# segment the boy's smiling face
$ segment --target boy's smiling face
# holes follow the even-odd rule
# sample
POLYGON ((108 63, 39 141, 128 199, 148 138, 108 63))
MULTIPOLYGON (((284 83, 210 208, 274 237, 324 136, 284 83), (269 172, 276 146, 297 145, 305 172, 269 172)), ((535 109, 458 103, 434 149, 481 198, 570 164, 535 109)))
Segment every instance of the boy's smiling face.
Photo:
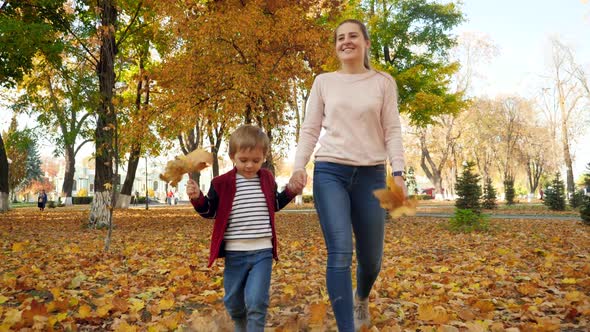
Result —
POLYGON ((238 150, 232 158, 231 158, 235 165, 237 170, 237 173, 248 179, 256 177, 257 173, 260 169, 265 160, 263 149, 258 147, 251 149, 242 149, 238 150))

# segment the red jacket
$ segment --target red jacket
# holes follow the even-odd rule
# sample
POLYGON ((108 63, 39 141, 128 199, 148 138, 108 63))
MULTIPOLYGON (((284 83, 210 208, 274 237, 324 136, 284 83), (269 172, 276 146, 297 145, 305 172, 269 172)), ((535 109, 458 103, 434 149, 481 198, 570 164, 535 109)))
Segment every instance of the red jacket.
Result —
MULTIPOLYGON (((210 253, 208 267, 210 267, 217 258, 225 256, 223 237, 226 230, 236 191, 236 180, 237 168, 234 169, 213 179, 207 197, 201 193, 198 199, 191 199, 191 203, 195 209, 201 216, 206 218, 215 219, 214 227, 211 240, 210 253)), ((290 202, 297 194, 291 192, 286 188, 282 193, 277 193, 277 185, 271 172, 266 169, 260 169, 258 173, 260 180, 261 189, 266 199, 269 212, 272 234, 273 256, 278 261, 277 248, 277 238, 275 230, 275 211, 278 211, 290 202)))

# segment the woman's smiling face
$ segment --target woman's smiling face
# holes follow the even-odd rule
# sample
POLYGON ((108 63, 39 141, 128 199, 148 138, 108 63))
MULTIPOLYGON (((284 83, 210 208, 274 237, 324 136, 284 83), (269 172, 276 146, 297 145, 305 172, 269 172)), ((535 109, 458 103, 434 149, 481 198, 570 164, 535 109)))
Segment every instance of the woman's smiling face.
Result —
POLYGON ((366 50, 369 46, 369 41, 365 39, 361 29, 357 24, 351 22, 347 22, 338 27, 336 34, 335 50, 337 55, 341 62, 357 62, 355 61, 363 62, 366 50))

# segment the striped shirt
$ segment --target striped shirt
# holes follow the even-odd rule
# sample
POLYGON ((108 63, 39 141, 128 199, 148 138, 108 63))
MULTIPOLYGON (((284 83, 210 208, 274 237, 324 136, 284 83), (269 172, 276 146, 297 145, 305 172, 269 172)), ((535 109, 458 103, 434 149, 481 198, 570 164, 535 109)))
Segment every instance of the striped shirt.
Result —
POLYGON ((232 206, 232 210, 229 217, 228 224, 224 234, 225 245, 225 249, 231 251, 246 251, 272 248, 272 232, 268 208, 265 197, 261 189, 259 177, 247 179, 237 173, 236 178, 236 192, 232 206))

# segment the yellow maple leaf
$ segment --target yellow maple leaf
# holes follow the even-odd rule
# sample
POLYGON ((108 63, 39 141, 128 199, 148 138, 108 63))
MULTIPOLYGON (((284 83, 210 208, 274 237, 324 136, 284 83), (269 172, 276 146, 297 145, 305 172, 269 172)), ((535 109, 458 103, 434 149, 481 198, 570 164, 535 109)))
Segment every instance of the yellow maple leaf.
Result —
POLYGON ((17 242, 13 244, 12 248, 12 252, 21 252, 24 248, 26 244, 26 242, 17 242))
POLYGON ((136 332, 138 327, 130 325, 125 321, 121 321, 114 329, 115 332, 136 332))
POLYGON ((562 281, 563 284, 576 284, 577 282, 578 281, 574 278, 564 278, 562 281))
POLYGON ((327 309, 327 305, 324 303, 315 303, 310 305, 310 314, 311 316, 309 321, 309 325, 320 326, 322 326, 326 313, 327 309))
POLYGON ((175 302, 173 298, 168 298, 170 299, 161 299, 158 304, 159 311, 160 310, 166 310, 171 309, 174 305, 175 302))
POLYGON ((82 319, 86 318, 91 316, 92 310, 93 309, 89 306, 85 304, 83 305, 81 305, 78 310, 78 317, 82 319))
POLYGON ((2 324, 3 326, 5 325, 9 327, 22 320, 22 311, 17 309, 8 309, 5 314, 5 316, 2 324))
POLYGON ((423 304, 418 307, 418 319, 425 321, 431 321, 437 324, 443 324, 449 321, 450 318, 445 308, 441 306, 434 306, 430 304, 423 304))
POLYGON ((288 295, 293 296, 296 294, 295 288, 291 285, 288 285, 283 288, 283 293, 288 295))
POLYGON ((398 218, 402 216, 413 216, 416 214, 417 200, 413 199, 409 199, 406 197, 402 188, 396 184, 392 177, 388 175, 387 180, 387 188, 375 190, 373 193, 375 197, 379 200, 381 207, 389 211, 390 215, 394 218, 398 218))
POLYGON ((145 307, 145 303, 141 300, 136 298, 130 298, 129 300, 130 304, 130 308, 131 312, 137 313, 145 307))
POLYGON ((2 295, 0 295, 0 304, 2 304, 6 302, 6 300, 7 302, 9 298, 6 297, 2 295))

